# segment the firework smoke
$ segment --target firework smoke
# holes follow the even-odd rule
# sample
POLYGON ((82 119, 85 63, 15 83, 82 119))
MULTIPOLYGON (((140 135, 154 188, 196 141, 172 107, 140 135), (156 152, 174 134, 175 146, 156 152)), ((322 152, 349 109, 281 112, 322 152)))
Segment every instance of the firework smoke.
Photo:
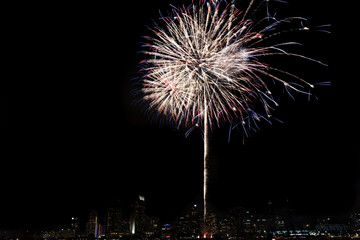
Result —
POLYGON ((139 83, 143 100, 148 104, 149 108, 164 116, 177 125, 186 127, 201 126, 204 130, 204 223, 207 212, 207 179, 208 175, 207 162, 209 148, 208 143, 208 135, 212 128, 219 127, 226 122, 230 124, 230 130, 241 125, 245 132, 257 126, 256 122, 262 119, 270 122, 272 108, 278 105, 267 84, 274 82, 280 83, 290 95, 293 91, 311 95, 310 89, 315 86, 297 76, 270 64, 272 56, 296 57, 326 65, 318 61, 287 50, 290 46, 301 44, 295 42, 283 41, 278 37, 289 32, 310 30, 302 24, 307 20, 300 17, 291 17, 283 19, 278 19, 268 14, 258 21, 250 19, 263 3, 267 4, 268 0, 264 1, 257 6, 251 1, 247 9, 243 12, 237 9, 234 4, 228 4, 224 1, 201 0, 188 7, 172 8, 172 16, 161 18, 161 24, 157 24, 152 30, 154 37, 144 37, 148 41, 143 45, 147 49, 142 52, 149 57, 141 62, 144 74, 139 83))

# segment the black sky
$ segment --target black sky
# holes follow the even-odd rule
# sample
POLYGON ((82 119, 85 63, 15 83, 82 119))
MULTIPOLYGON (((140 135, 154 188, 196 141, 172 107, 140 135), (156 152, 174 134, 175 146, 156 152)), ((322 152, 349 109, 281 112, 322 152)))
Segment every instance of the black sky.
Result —
MULTIPOLYGON (((89 208, 102 208, 112 199, 120 199, 127 207, 138 193, 144 194, 147 199, 150 213, 166 220, 171 220, 193 202, 201 203, 202 185, 202 141, 200 131, 196 130, 186 139, 183 131, 149 121, 139 107, 132 104, 131 92, 131 79, 137 76, 141 36, 149 33, 145 27, 158 17, 158 8, 166 12, 169 3, 178 4, 182 1, 124 1, 120 4, 58 3, 13 5, 8 7, 5 23, 8 55, 6 61, 7 74, 1 80, 1 177, 0 227, 33 227, 64 222, 72 215, 86 215, 89 208)), ((359 151, 357 110, 349 81, 353 80, 353 63, 349 63, 347 48, 351 48, 353 43, 339 19, 340 8, 327 1, 289 0, 289 4, 280 8, 293 14, 308 17, 312 25, 331 24, 332 35, 322 34, 306 35, 303 40, 305 53, 330 65, 326 68, 314 64, 299 70, 309 81, 331 81, 333 85, 316 90, 318 100, 307 101, 307 97, 296 95, 296 103, 286 96, 279 97, 280 105, 274 115, 285 123, 263 124, 261 131, 254 133, 243 143, 241 132, 232 133, 231 143, 227 141, 228 128, 217 130, 213 133, 212 150, 212 166, 211 203, 216 210, 223 211, 230 207, 241 206, 262 209, 270 198, 279 206, 288 198, 291 205, 299 214, 341 214, 359 206, 356 196, 359 192, 359 170, 359 151)))

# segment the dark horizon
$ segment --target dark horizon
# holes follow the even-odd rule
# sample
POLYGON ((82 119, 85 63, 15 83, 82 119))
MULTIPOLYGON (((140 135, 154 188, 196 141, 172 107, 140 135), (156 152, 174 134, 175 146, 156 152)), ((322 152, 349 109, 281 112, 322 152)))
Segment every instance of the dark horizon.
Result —
MULTIPOLYGON (((132 90, 133 78, 138 76, 142 36, 148 34, 146 27, 159 15, 158 9, 165 13, 170 3, 181 4, 181 0, 163 1, 152 3, 148 1, 124 2, 120 4, 62 4, 48 3, 44 5, 32 3, 8 7, 7 27, 11 54, 8 60, 11 74, 3 78, 1 89, 1 112, 0 135, 2 167, 1 181, 0 228, 15 228, 19 226, 30 226, 35 228, 65 220, 74 215, 86 215, 90 208, 102 208, 112 199, 118 199, 128 206, 139 193, 145 195, 151 207, 149 211, 165 221, 173 219, 187 207, 202 201, 203 146, 200 129, 196 129, 186 138, 186 129, 177 130, 166 124, 162 125, 147 118, 139 106, 133 105, 132 90)), ((243 141, 242 133, 234 130, 228 143, 228 127, 215 130, 212 139, 212 167, 210 189, 210 204, 221 213, 237 205, 250 209, 259 208, 269 200, 279 204, 288 199, 297 213, 307 215, 341 215, 360 208, 360 174, 357 112, 358 108, 352 92, 355 88, 348 84, 356 67, 343 60, 348 57, 339 46, 351 45, 352 41, 341 38, 346 30, 332 14, 337 7, 323 0, 291 0, 278 11, 283 15, 297 14, 309 18, 310 25, 331 24, 331 34, 315 33, 302 39, 306 53, 327 63, 329 67, 307 64, 307 69, 298 71, 307 79, 314 82, 331 82, 331 86, 318 87, 315 91, 317 99, 307 100, 307 96, 296 94, 295 101, 285 94, 278 97, 280 105, 274 112, 274 117, 284 122, 261 123, 261 129, 243 141)))

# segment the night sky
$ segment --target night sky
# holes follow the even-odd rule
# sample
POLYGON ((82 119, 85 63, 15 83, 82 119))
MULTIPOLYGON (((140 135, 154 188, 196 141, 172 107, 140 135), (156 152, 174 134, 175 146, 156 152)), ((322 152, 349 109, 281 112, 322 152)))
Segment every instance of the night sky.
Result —
MULTIPOLYGON (((1 162, 0 228, 41 228, 41 226, 67 222, 71 216, 86 216, 90 208, 103 209, 111 200, 120 199, 125 207, 129 207, 137 194, 145 195, 149 213, 166 221, 172 221, 191 205, 202 201, 202 164, 203 144, 199 128, 185 138, 186 129, 175 129, 148 119, 140 106, 134 105, 131 94, 133 78, 138 76, 138 63, 143 56, 139 54, 142 36, 150 34, 144 25, 152 25, 152 19, 158 19, 158 8, 165 14, 169 3, 177 5, 183 1, 123 1, 119 4, 93 3, 74 4, 56 3, 12 5, 6 8, 5 30, 8 41, 5 69, 9 72, 1 79, 1 122, 0 126, 1 162)), ((312 25, 332 24, 331 35, 320 33, 305 34, 298 40, 304 43, 303 51, 306 55, 328 63, 329 68, 314 64, 284 66, 295 70, 311 82, 331 81, 332 85, 314 90, 318 99, 307 100, 306 96, 295 94, 296 102, 284 94, 277 98, 280 105, 273 114, 284 123, 261 124, 261 131, 252 134, 244 143, 241 131, 234 131, 228 143, 228 126, 213 132, 211 151, 211 166, 210 205, 221 213, 232 207, 241 206, 252 209, 264 209, 269 198, 280 207, 287 199, 296 213, 305 215, 344 214, 359 206, 359 173, 358 106, 355 102, 351 82, 356 80, 354 65, 347 50, 354 44, 342 23, 351 24, 351 19, 338 17, 347 9, 324 0, 289 0, 289 4, 281 5, 282 14, 308 16, 312 25)))

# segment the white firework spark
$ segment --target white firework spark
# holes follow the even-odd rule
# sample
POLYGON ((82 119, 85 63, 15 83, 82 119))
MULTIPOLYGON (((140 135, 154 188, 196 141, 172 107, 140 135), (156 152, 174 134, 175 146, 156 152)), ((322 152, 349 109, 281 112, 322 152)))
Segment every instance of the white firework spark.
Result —
POLYGON ((187 126, 197 124, 202 125, 207 116, 209 127, 220 126, 220 122, 239 123, 248 127, 248 119, 259 120, 265 116, 270 119, 272 106, 277 105, 265 80, 272 79, 283 84, 287 90, 293 90, 307 94, 311 94, 304 90, 304 85, 312 89, 313 85, 298 77, 286 71, 276 68, 261 60, 269 56, 281 55, 298 57, 316 61, 298 54, 288 52, 280 48, 299 43, 293 42, 284 42, 267 46, 265 42, 283 32, 297 30, 308 30, 308 27, 300 27, 278 31, 279 26, 294 21, 300 22, 307 20, 299 17, 293 17, 279 20, 268 16, 257 22, 241 18, 241 12, 232 4, 227 5, 224 9, 220 10, 221 1, 212 2, 208 1, 198 3, 187 8, 173 9, 174 16, 162 18, 165 24, 164 28, 157 27, 153 29, 155 38, 145 37, 152 42, 145 44, 150 50, 142 52, 152 57, 143 61, 144 65, 143 69, 146 73, 141 80, 143 99, 148 101, 150 108, 156 110, 178 124, 187 126), (254 108, 255 102, 259 103, 264 111, 254 108), (287 81, 287 77, 291 82, 287 81))
POLYGON ((274 39, 279 39, 279 35, 288 32, 310 30, 302 25, 307 19, 299 17, 293 17, 278 19, 269 15, 257 21, 248 18, 254 5, 254 0, 250 2, 249 7, 243 12, 237 9, 234 4, 227 4, 223 1, 201 0, 188 7, 177 8, 173 7, 171 17, 162 17, 163 28, 157 24, 152 30, 154 37, 144 37, 149 41, 144 45, 148 50, 142 51, 148 58, 142 61, 142 69, 145 73, 139 82, 143 100, 147 102, 149 107, 179 125, 192 126, 204 126, 204 217, 206 215, 207 177, 207 168, 208 148, 207 143, 209 128, 220 127, 222 122, 227 122, 234 126, 242 125, 245 131, 250 127, 250 122, 255 122, 263 119, 269 121, 273 107, 278 105, 274 98, 268 86, 268 82, 280 82, 288 92, 293 91, 311 95, 310 90, 314 86, 301 78, 291 73, 273 66, 269 62, 272 56, 278 55, 301 58, 326 65, 318 61, 299 54, 286 51, 285 48, 300 43, 287 41, 274 43, 274 39), (297 23, 298 27, 286 28, 293 23, 297 23))

